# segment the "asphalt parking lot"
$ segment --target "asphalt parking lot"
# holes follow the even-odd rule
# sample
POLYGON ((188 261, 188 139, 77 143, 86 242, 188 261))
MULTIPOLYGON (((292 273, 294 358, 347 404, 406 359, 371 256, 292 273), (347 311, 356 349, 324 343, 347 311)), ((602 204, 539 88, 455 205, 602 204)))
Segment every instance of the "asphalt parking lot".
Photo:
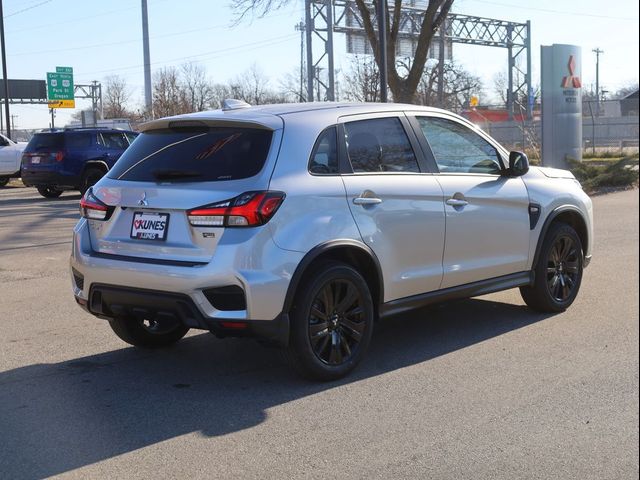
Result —
POLYGON ((287 369, 275 350, 247 340, 220 340, 207 333, 194 332, 176 346, 164 351, 138 351, 120 342, 104 322, 89 316, 74 304, 68 271, 71 229, 78 216, 79 195, 66 193, 59 200, 43 200, 35 190, 13 184, 0 192, 0 477, 9 479, 38 478, 59 475, 70 478, 430 478, 637 479, 638 468, 638 190, 594 197, 596 235, 593 261, 585 273, 581 293, 571 309, 560 315, 541 315, 528 310, 515 290, 423 310, 379 323, 366 361, 352 376, 339 382, 320 384, 300 380, 287 369))

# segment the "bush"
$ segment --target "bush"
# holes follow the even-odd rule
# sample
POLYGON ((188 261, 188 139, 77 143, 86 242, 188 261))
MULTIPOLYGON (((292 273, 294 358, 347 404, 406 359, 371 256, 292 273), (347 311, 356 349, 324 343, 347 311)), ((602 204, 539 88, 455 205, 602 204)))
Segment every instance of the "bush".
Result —
POLYGON ((581 183, 584 189, 588 194, 603 188, 614 187, 628 187, 633 185, 638 182, 639 175, 637 170, 631 168, 638 163, 637 158, 630 157, 626 157, 617 161, 603 165, 597 165, 586 162, 579 162, 572 159, 568 159, 571 171, 581 183))

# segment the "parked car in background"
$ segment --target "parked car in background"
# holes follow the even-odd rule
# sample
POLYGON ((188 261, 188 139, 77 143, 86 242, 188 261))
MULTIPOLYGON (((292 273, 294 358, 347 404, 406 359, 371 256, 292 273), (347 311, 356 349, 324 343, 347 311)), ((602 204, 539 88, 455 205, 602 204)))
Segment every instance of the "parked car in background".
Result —
POLYGON ((71 263, 73 293, 79 306, 107 321, 122 340, 140 347, 160 347, 179 341, 190 328, 206 329, 220 336, 257 336, 285 347, 292 365, 306 376, 325 380, 343 377, 363 359, 377 318, 434 303, 519 287, 527 306, 542 312, 559 312, 569 307, 576 298, 593 247, 592 203, 570 171, 530 167, 525 153, 509 152, 471 122, 447 111, 410 105, 382 104, 288 104, 253 107, 237 101, 225 101, 225 109, 155 120, 142 126, 142 133, 109 173, 85 194, 80 204, 82 216, 74 230, 71 263))
POLYGON ((26 143, 21 142, 17 143, 0 134, 0 187, 5 186, 11 178, 15 178, 20 176, 20 165, 23 152, 27 145, 26 143))
POLYGON ((83 193, 100 179, 115 163, 136 137, 137 132, 107 128, 66 128, 57 130, 46 130, 35 134, 26 147, 22 156, 21 174, 24 185, 36 187, 41 195, 47 198, 59 197, 64 190, 78 190, 83 193))

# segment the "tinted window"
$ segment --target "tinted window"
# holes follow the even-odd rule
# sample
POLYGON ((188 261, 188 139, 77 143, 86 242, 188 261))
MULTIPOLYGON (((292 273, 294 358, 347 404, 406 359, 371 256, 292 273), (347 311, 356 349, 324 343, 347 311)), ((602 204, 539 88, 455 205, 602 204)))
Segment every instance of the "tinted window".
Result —
POLYGON ((87 148, 92 146, 95 134, 87 132, 77 133, 65 133, 66 141, 66 147, 70 149, 80 149, 87 148))
POLYGON ((107 133, 103 133, 100 134, 103 140, 103 144, 104 144, 106 148, 123 150, 127 148, 129 145, 123 133, 117 132, 107 133))
POLYGON ((500 174, 501 166, 497 150, 479 135, 467 127, 459 123, 439 118, 418 117, 419 124, 430 146, 440 171, 444 173, 449 172, 500 174))
POLYGON ((338 174, 337 136, 335 127, 330 127, 320 134, 311 156, 309 166, 309 171, 314 174, 338 174))
POLYGON ((25 152, 49 151, 56 150, 64 149, 64 135, 61 133, 37 133, 32 138, 26 147, 25 152))
POLYGON ((262 169, 270 147, 272 132, 260 129, 226 128, 199 128, 197 129, 169 129, 157 130, 141 133, 136 140, 123 154, 108 174, 110 178, 134 181, 190 182, 231 180, 252 177, 262 169))
POLYGON ((348 156, 354 172, 419 172, 417 160, 405 131, 399 119, 395 118, 382 118, 350 122, 345 124, 345 132, 348 156))
POLYGON ((125 132, 125 136, 126 136, 129 143, 132 143, 135 139, 137 136, 137 134, 135 133, 129 132, 125 132))

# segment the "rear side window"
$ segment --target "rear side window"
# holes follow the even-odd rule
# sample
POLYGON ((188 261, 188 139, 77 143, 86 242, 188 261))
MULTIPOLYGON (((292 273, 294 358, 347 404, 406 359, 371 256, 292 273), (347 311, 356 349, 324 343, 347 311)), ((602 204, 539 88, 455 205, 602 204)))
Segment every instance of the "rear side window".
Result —
POLYGON ((309 168, 309 172, 316 175, 331 174, 338 174, 337 136, 335 127, 330 127, 323 131, 318 138, 310 159, 309 168))
POLYGON ((108 174, 110 178, 133 181, 156 182, 197 182, 235 180, 254 176, 262 169, 268 154, 272 138, 272 131, 258 129, 217 127, 219 128, 174 129, 155 130, 141 133, 115 164, 108 174))
POLYGON ((103 145, 107 148, 112 149, 123 150, 127 148, 129 144, 126 138, 123 133, 118 132, 104 133, 105 132, 98 134, 101 136, 103 145))
POLYGON ((65 133, 66 147, 69 149, 79 149, 88 148, 93 145, 94 141, 95 134, 88 132, 78 132, 74 133, 65 133))
POLYGON ((25 152, 32 152, 45 151, 60 150, 64 148, 64 135, 61 133, 37 133, 32 138, 26 147, 25 152))
POLYGON ((349 122, 345 124, 345 132, 348 156, 355 173, 366 172, 419 172, 419 166, 409 140, 399 119, 394 117, 349 122))

